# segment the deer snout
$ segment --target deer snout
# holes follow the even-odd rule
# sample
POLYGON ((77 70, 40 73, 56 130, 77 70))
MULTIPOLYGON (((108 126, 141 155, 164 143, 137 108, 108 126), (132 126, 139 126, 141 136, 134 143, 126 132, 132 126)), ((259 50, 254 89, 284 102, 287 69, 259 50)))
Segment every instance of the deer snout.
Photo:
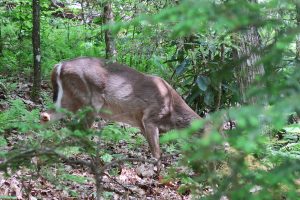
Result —
POLYGON ((47 122, 50 121, 50 114, 46 112, 44 112, 40 114, 40 123, 42 123, 42 124, 47 122))

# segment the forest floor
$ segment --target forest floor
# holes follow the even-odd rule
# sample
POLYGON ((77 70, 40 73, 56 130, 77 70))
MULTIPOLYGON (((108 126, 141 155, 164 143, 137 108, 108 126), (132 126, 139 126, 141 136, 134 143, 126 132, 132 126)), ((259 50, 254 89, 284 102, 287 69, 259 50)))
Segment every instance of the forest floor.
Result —
MULTIPOLYGON (((17 171, 12 173, 8 169, 8 177, 4 172, 0 172, 0 198, 30 199, 94 199, 96 190, 94 178, 89 170, 81 166, 71 166, 63 162, 45 166, 38 166, 35 171, 26 167, 20 167, 17 171)), ((174 155, 170 154, 163 160, 163 167, 160 176, 157 176, 155 165, 148 163, 136 162, 119 164, 114 170, 105 173, 105 175, 102 179, 105 199, 190 199, 192 195, 187 192, 184 195, 179 193, 180 182, 175 180, 171 181, 167 181, 163 178, 170 167, 176 165, 179 158, 174 152, 174 155)), ((26 105, 29 110, 43 108, 42 102, 38 104, 33 103, 30 98, 31 85, 21 76, 12 78, 6 81, 7 91, 0 91, 0 111, 2 112, 10 108, 9 100, 16 99, 21 99, 26 105)), ((119 140, 117 143, 113 142, 106 142, 105 146, 113 154, 126 155, 133 158, 137 157, 145 159, 150 159, 151 157, 148 146, 145 142, 133 148, 131 144, 123 140, 119 140)), ((7 142, 7 149, 13 149, 15 143, 26 140, 26 134, 21 134, 15 129, 5 131, 5 138, 7 142)), ((48 83, 44 82, 42 86, 42 93, 51 96, 51 89, 48 83)), ((90 159, 84 155, 76 154, 75 156, 81 159, 90 159)), ((140 134, 132 134, 132 140, 137 139, 134 137, 141 137, 140 134)), ((36 158, 32 158, 32 163, 38 162, 36 158)))
MULTIPOLYGON (((59 160, 49 163, 41 163, 38 158, 32 156, 30 165, 20 167, 15 171, 8 169, 6 173, 0 171, 0 199, 28 199, 32 200, 39 199, 95 199, 96 192, 95 179, 89 168, 78 165, 70 165, 63 161, 59 160)), ((104 199, 179 199, 183 200, 192 198, 189 186, 178 180, 173 178, 167 178, 171 174, 179 174, 183 172, 192 176, 193 174, 185 168, 179 165, 180 156, 175 146, 162 144, 163 160, 162 159, 163 166, 159 177, 156 172, 156 166, 148 162, 125 162, 114 166, 109 170, 105 171, 102 181, 104 199)), ((51 88, 48 82, 43 82, 42 87, 42 92, 44 99, 37 104, 30 100, 31 85, 25 79, 23 74, 16 77, 6 78, 11 76, 0 74, 0 112, 8 111, 11 107, 12 100, 20 99, 25 105, 28 111, 35 109, 42 110, 45 106, 43 102, 51 100, 51 88), (1 84, 2 80, 5 80, 4 85, 1 84)), ((117 155, 121 157, 136 158, 143 160, 150 160, 151 156, 147 143, 139 131, 126 131, 130 127, 125 127, 124 131, 127 133, 130 139, 120 138, 114 141, 108 140, 102 140, 98 138, 93 138, 98 144, 106 149, 110 155, 117 155)), ((274 151, 279 151, 290 156, 299 157, 299 136, 300 130, 299 126, 289 126, 281 131, 274 132, 274 134, 271 146, 274 151)), ((18 144, 29 140, 29 136, 35 134, 33 131, 21 132, 14 128, 4 130, 4 136, 7 145, 5 147, 1 146, 0 151, 9 151, 18 148, 18 144)), ((68 155, 72 158, 85 161, 89 161, 92 159, 88 155, 75 151, 68 155)), ((197 191, 204 196, 212 192, 210 187, 204 187, 204 191, 197 191)), ((3 160, 1 155, 0 160, 0 165, 3 160)))

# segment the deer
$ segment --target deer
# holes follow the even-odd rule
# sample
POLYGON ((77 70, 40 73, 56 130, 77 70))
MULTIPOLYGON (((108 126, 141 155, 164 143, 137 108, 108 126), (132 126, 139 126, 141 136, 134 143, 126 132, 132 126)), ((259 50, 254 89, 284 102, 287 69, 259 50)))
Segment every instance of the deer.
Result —
POLYGON ((56 110, 62 108, 72 112, 75 112, 84 107, 89 107, 93 110, 87 114, 84 127, 89 128, 92 124, 97 116, 107 120, 126 123, 139 129, 146 139, 153 157, 159 160, 161 157, 161 152, 159 144, 159 135, 173 129, 182 129, 188 127, 193 120, 202 119, 196 112, 192 110, 182 98, 166 81, 159 77, 142 73, 135 70, 125 65, 107 60, 90 57, 81 57, 70 60, 63 61, 55 65, 51 75, 51 80, 53 91, 53 101, 56 109, 51 109, 40 114, 40 119, 42 123, 58 120, 64 118, 64 114, 56 110), (106 110, 110 112, 100 112, 106 110))

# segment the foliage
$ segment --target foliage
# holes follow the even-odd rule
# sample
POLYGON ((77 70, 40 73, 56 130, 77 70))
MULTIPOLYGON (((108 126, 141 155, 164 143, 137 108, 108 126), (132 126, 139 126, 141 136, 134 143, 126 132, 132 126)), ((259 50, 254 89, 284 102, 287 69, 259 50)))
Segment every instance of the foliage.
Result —
MULTIPOLYGON (((42 25, 41 36, 43 57, 42 61, 43 75, 48 78, 53 65, 61 60, 81 56, 91 56, 104 57, 105 53, 103 30, 110 27, 115 33, 118 52, 118 61, 144 72, 158 75, 168 80, 191 106, 200 113, 204 110, 217 111, 204 121, 196 122, 186 130, 171 132, 163 136, 163 141, 168 143, 165 151, 169 153, 182 152, 182 158, 179 164, 189 168, 178 173, 170 168, 169 179, 180 180, 182 184, 178 191, 182 193, 191 192, 197 199, 219 199, 223 196, 233 199, 297 199, 299 195, 299 125, 287 126, 287 117, 293 113, 299 112, 300 73, 298 69, 297 50, 300 31, 295 1, 271 0, 258 1, 230 0, 142 1, 128 0, 114 2, 114 11, 116 23, 114 26, 103 26, 101 16, 93 17, 88 24, 78 18, 70 19, 59 17, 57 13, 65 11, 60 8, 52 8, 47 1, 42 1, 42 25), (248 90, 248 97, 255 97, 258 101, 252 105, 241 105, 237 69, 248 57, 240 58, 236 55, 240 47, 241 35, 251 26, 257 27, 260 34, 261 48, 251 50, 260 55, 261 59, 254 65, 263 65, 266 74, 254 80, 262 87, 253 87, 248 90), (234 120, 237 125, 236 129, 225 132, 225 139, 219 132, 224 120, 234 120), (199 130, 206 124, 212 124, 211 132, 202 135, 199 130), (210 192, 205 193, 208 187, 210 192)), ((135 148, 146 140, 139 138, 135 142, 130 137, 138 131, 113 125, 109 125, 98 131, 91 130, 83 131, 77 124, 86 114, 84 110, 69 123, 69 127, 58 130, 41 128, 37 123, 38 110, 28 111, 21 100, 10 101, 10 109, 0 113, 0 137, 1 158, 8 162, 0 168, 6 171, 7 167, 14 169, 24 165, 33 170, 39 168, 31 163, 31 157, 40 156, 39 165, 44 166, 43 172, 47 178, 56 181, 50 172, 50 166, 58 166, 59 187, 62 179, 82 183, 87 180, 69 174, 57 163, 57 159, 70 158, 75 155, 85 155, 91 158, 100 158, 103 163, 108 163, 121 156, 112 154, 103 144, 123 140, 135 148), (13 150, 7 150, 5 134, 14 128, 27 136, 26 140, 18 141, 13 150)), ((15 8, 8 10, 0 4, 0 42, 5 41, 0 58, 0 72, 16 74, 22 72, 30 76, 32 62, 31 55, 31 4, 25 0, 13 1, 15 8)), ((101 12, 101 3, 91 3, 95 12, 101 12)), ((70 11, 79 17, 81 11, 75 8, 70 11)), ((15 85, 7 85, 9 93, 15 85)), ((104 195, 111 196, 111 192, 104 195)))
POLYGON ((32 110, 31 112, 27 110, 24 103, 20 100, 14 100, 10 102, 12 107, 8 110, 0 113, 0 133, 2 132, 6 129, 11 129, 16 128, 24 132, 25 131, 31 130, 38 127, 39 125, 34 125, 34 121, 36 123, 38 120, 37 116, 38 116, 39 111, 37 110, 32 110))
MULTIPOLYGON (((271 36, 272 39, 263 45, 263 49, 259 54, 263 57, 259 62, 263 64, 266 70, 264 77, 258 80, 266 86, 259 88, 253 88, 249 90, 249 95, 254 95, 262 100, 255 105, 228 109, 226 112, 217 113, 211 116, 210 120, 215 121, 215 129, 205 136, 200 138, 193 129, 188 129, 182 132, 165 136, 166 140, 182 139, 181 149, 184 154, 182 164, 190 167, 195 173, 190 181, 186 183, 196 196, 201 197, 208 184, 212 190, 211 194, 206 196, 207 199, 220 199, 223 195, 231 199, 295 199, 299 197, 297 181, 299 177, 299 158, 293 155, 293 151, 288 152, 284 150, 291 145, 297 149, 297 143, 293 143, 277 150, 266 131, 272 129, 279 130, 285 128, 288 115, 299 108, 298 102, 299 96, 299 74, 295 60, 295 52, 289 48, 294 44, 296 36, 300 31, 293 23, 286 23, 282 20, 269 14, 264 17, 262 10, 267 10, 273 14, 278 5, 286 17, 290 17, 286 10, 293 8, 293 2, 269 1, 259 4, 250 4, 244 1, 230 1, 220 5, 207 3, 190 11, 196 15, 182 14, 177 16, 184 19, 181 23, 187 25, 180 31, 174 28, 175 34, 180 34, 185 31, 195 31, 192 25, 197 20, 202 19, 191 16, 200 15, 206 18, 203 22, 208 22, 213 19, 212 23, 204 24, 205 30, 211 29, 217 32, 223 29, 224 34, 218 36, 226 40, 226 36, 231 35, 233 31, 242 30, 250 25, 254 24, 263 31, 279 31, 276 35, 271 36), (228 132, 227 138, 223 139, 218 132, 219 119, 223 117, 236 120, 237 128, 228 132), (227 143, 230 148, 225 152, 223 145, 227 143), (235 9, 239 4, 239 10, 235 9), (222 8, 225 12, 219 12, 222 8), (231 20, 228 20, 229 15, 231 20)), ((206 91, 209 84, 209 79, 197 74, 199 78, 194 79, 200 90, 206 91)), ((217 62, 225 65, 238 65, 229 59, 217 62)), ((181 7, 166 12, 163 16, 170 12, 183 10, 188 5, 183 3, 181 7)), ((203 1, 185 1, 190 3, 201 4, 203 1)), ((176 177, 187 178, 188 174, 184 173, 176 177)), ((183 68, 184 63, 177 67, 179 73, 183 68)), ((198 21, 199 27, 203 28, 203 24, 198 21)), ((286 139, 292 134, 286 134, 286 139)))
MULTIPOLYGON (((280 199, 283 197, 289 199, 296 199, 299 195, 297 191, 299 187, 296 182, 299 178, 299 157, 295 157, 293 150, 286 152, 287 145, 277 149, 278 142, 272 143, 266 131, 266 127, 273 127, 274 124, 281 128, 285 118, 274 118, 273 113, 265 110, 261 106, 242 107, 239 110, 233 109, 228 110, 226 114, 237 120, 237 124, 241 124, 234 130, 228 132, 225 139, 221 137, 217 130, 213 130, 211 133, 200 138, 197 134, 194 134, 196 130, 203 126, 203 122, 195 122, 194 127, 183 131, 164 136, 163 141, 171 141, 180 139, 180 147, 184 155, 181 161, 182 165, 188 166, 196 173, 191 176, 184 172, 174 175, 173 178, 180 178, 186 180, 189 176, 190 180, 181 185, 181 193, 192 190, 195 196, 201 196, 208 187, 212 188, 213 193, 205 198, 210 199, 220 199, 223 195, 231 199, 280 199)), ((290 143, 296 146, 298 143, 290 143)), ((290 135, 286 134, 286 139, 290 135)), ((295 98, 299 98, 298 94, 295 98)))

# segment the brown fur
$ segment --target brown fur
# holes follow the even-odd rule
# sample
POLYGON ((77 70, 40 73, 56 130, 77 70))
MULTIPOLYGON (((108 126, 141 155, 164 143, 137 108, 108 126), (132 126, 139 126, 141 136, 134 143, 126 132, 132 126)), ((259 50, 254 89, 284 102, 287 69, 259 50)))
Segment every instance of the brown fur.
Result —
MULTIPOLYGON (((159 133, 165 132, 172 129, 178 129, 186 127, 190 124, 192 120, 200 118, 184 101, 172 87, 167 82, 160 78, 155 76, 146 75, 124 65, 95 58, 77 58, 62 63, 61 79, 64 93, 61 103, 62 107, 74 112, 85 106, 90 106, 95 109, 88 118, 87 126, 91 125, 97 113, 103 118, 130 124, 139 128, 148 141, 153 157, 160 158, 159 133), (101 112, 101 110, 107 110, 111 112, 110 114, 101 112)), ((57 77, 53 71, 52 76, 52 80, 54 92, 57 96, 57 77)), ((55 116, 54 112, 48 115, 55 116)))

